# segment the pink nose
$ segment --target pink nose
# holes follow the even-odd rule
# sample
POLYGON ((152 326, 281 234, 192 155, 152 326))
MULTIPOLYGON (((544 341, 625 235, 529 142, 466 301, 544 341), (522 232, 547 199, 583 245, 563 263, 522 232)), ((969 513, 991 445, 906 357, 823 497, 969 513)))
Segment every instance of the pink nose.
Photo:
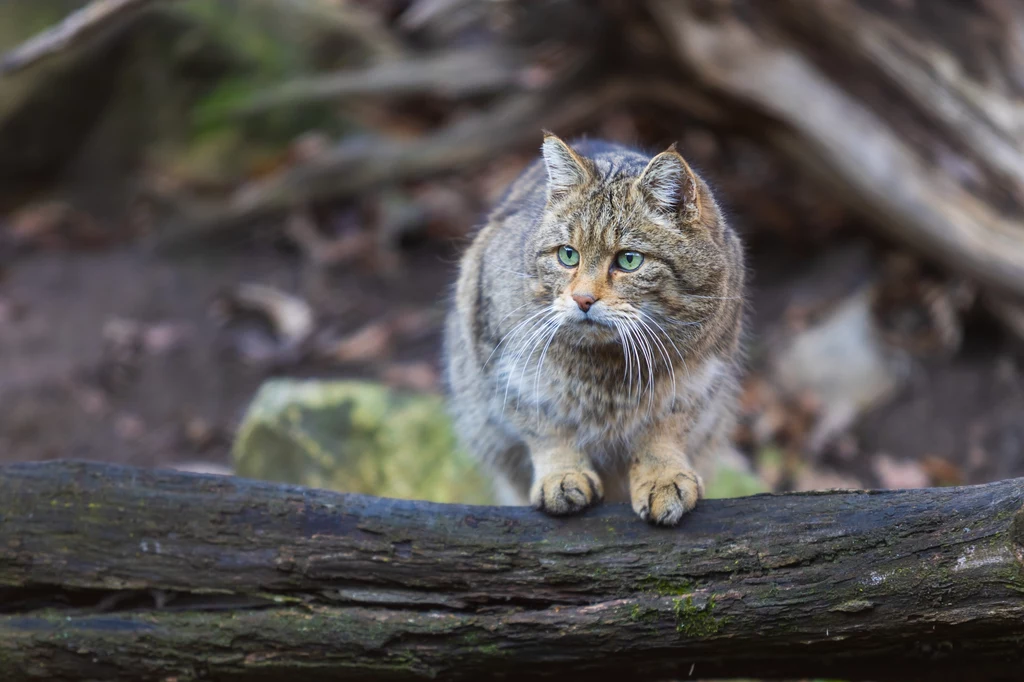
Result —
POLYGON ((576 302, 578 306, 584 313, 588 312, 591 307, 597 300, 592 295, 586 294, 573 294, 572 299, 576 302))

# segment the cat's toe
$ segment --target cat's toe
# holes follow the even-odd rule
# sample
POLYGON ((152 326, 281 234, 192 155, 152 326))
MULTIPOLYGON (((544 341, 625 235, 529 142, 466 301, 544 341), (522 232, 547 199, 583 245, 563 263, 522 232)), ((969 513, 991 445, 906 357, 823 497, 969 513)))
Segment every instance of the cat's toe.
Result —
POLYGON ((552 515, 564 515, 576 513, 599 502, 603 496, 602 484, 596 472, 588 470, 570 470, 548 474, 536 482, 531 491, 531 503, 536 509, 552 515))
POLYGON ((700 477, 691 471, 680 470, 668 472, 663 472, 659 475, 644 477, 632 482, 631 498, 634 510, 642 519, 656 525, 671 526, 677 525, 684 515, 695 507, 698 500, 702 495, 703 487, 700 477))

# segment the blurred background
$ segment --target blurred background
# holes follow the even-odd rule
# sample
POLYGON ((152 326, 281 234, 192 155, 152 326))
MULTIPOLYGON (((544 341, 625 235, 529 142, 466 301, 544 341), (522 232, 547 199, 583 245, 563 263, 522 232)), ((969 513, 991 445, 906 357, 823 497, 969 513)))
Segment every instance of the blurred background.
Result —
POLYGON ((1024 476, 1024 6, 1013 0, 692 0, 532 0, 102 0, 7 0, 0 4, 0 372, 0 462, 71 458, 227 472, 399 496, 486 502, 470 465, 455 451, 439 394, 440 330, 459 255, 495 196, 537 155, 544 127, 564 137, 599 136, 658 152, 673 141, 712 185, 746 242, 751 275, 749 358, 737 439, 750 466, 715 489, 720 496, 762 490, 950 485, 1024 476))

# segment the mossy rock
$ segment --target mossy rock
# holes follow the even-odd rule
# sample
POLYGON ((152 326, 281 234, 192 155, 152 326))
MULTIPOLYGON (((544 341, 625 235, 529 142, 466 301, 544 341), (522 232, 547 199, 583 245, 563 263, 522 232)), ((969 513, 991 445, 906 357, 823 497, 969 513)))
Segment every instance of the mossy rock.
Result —
POLYGON ((705 498, 715 499, 741 497, 770 492, 764 482, 753 473, 723 465, 719 467, 711 478, 705 481, 705 498))
POLYGON ((493 504, 492 488, 469 457, 458 451, 451 423, 441 397, 396 391, 375 383, 348 381, 279 380, 267 381, 252 402, 235 443, 234 454, 237 475, 347 492, 363 493, 386 497, 454 503, 493 504))

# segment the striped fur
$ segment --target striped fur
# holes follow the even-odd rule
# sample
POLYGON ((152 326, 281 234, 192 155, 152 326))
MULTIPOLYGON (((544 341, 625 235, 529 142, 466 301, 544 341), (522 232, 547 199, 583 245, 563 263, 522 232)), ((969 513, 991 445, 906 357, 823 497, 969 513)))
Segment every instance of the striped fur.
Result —
POLYGON ((445 336, 446 377, 458 433, 465 448, 480 458, 493 474, 504 503, 529 503, 551 514, 574 513, 602 499, 630 500, 638 515, 654 523, 673 526, 703 495, 702 477, 726 448, 734 417, 743 309, 744 266, 740 240, 724 219, 708 187, 673 147, 652 158, 635 150, 599 141, 584 141, 571 146, 548 133, 542 148, 544 154, 509 187, 463 258, 445 336), (635 272, 617 266, 617 255, 626 250, 642 253, 644 262, 635 272), (561 246, 571 246, 581 257, 575 268, 562 265, 557 254, 561 246), (587 313, 571 296, 596 299, 587 313))

